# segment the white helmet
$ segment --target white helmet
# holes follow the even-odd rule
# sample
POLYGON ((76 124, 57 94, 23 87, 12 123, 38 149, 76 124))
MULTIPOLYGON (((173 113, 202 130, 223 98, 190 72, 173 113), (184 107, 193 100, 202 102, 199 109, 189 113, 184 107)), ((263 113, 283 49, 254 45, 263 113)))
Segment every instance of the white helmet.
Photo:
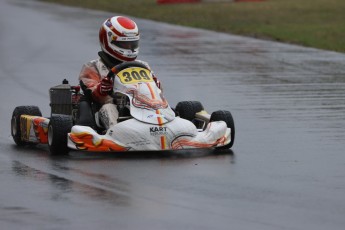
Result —
POLYGON ((140 38, 138 28, 135 22, 127 17, 121 16, 115 16, 104 21, 100 29, 99 34, 99 38, 102 51, 114 58, 121 61, 132 61, 136 59, 138 55, 139 51, 139 42, 140 38))

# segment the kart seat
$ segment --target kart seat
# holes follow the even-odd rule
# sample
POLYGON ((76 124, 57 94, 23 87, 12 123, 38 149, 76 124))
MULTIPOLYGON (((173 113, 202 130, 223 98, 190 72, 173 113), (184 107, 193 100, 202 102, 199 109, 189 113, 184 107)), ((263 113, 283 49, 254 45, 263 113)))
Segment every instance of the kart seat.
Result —
POLYGON ((77 116, 76 125, 79 125, 88 126, 94 129, 94 130, 98 130, 99 128, 95 120, 95 113, 98 112, 101 106, 99 104, 92 101, 91 90, 88 89, 82 81, 80 81, 80 85, 82 90, 83 90, 84 95, 80 98, 79 103, 78 114, 77 116))

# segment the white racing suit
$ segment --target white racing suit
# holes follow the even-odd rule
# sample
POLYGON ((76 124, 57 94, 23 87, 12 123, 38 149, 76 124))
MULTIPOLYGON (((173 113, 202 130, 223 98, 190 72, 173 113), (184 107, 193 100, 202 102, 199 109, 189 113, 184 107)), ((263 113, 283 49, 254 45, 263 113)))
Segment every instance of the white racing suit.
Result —
MULTIPOLYGON (((92 100, 93 100, 101 105, 99 112, 99 118, 103 126, 107 129, 111 126, 117 123, 117 121, 119 114, 115 104, 113 102, 113 98, 108 95, 104 96, 99 93, 97 89, 98 84, 100 83, 101 79, 105 78, 110 70, 103 62, 101 58, 90 61, 84 64, 80 73, 79 78, 87 88, 91 90, 92 94, 92 100)), ((143 63, 150 69, 149 65, 145 62, 137 60, 139 62, 143 63)), ((156 80, 156 82, 159 87, 159 82, 158 84, 156 80)))

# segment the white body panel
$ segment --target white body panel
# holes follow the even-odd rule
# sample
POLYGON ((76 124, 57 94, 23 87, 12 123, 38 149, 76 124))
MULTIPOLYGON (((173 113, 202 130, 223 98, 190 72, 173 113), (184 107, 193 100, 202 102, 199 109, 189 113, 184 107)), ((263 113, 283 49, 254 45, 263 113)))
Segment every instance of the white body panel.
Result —
POLYGON ((194 148, 209 148, 228 144, 230 140, 230 130, 223 121, 211 122, 205 130, 199 133, 194 125, 194 124, 187 120, 176 117, 174 120, 162 126, 145 123, 139 121, 135 119, 128 120, 115 125, 109 129, 105 135, 99 135, 94 130, 89 127, 83 126, 73 126, 68 140, 68 147, 74 149, 90 151, 121 151, 170 150, 194 148), (118 150, 110 146, 120 146, 124 149, 118 150), (85 138, 89 140, 91 136, 93 142, 86 143, 85 138), (77 145, 79 139, 79 143, 85 143, 82 145, 77 145), (106 143, 109 148, 105 147, 104 143, 106 143), (113 145, 109 145, 110 141, 113 145))

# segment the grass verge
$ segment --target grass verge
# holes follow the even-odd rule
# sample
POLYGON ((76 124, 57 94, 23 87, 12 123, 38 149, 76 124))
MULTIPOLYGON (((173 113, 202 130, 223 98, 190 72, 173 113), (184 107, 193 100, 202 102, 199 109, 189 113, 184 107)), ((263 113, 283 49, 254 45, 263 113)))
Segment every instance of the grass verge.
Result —
POLYGON ((207 29, 217 31, 273 40, 340 52, 345 52, 345 0, 268 0, 261 2, 235 2, 229 3, 221 2, 217 3, 165 4, 157 4, 155 0, 100 0, 96 1, 92 0, 40 0, 42 1, 58 3, 67 5, 113 12, 116 14, 123 14, 181 25, 207 29))

